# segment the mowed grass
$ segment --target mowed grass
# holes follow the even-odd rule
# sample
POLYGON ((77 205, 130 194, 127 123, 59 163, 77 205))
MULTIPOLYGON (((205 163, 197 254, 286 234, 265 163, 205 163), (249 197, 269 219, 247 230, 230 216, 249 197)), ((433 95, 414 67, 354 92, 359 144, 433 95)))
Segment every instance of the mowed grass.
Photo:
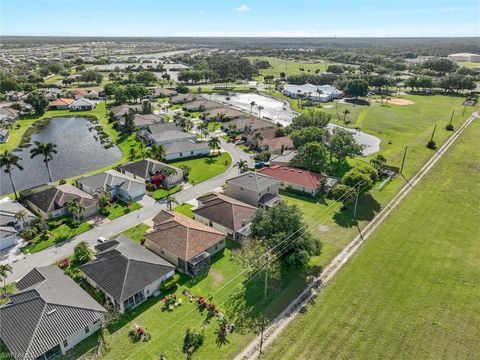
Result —
POLYGON ((314 63, 300 61, 287 59, 282 59, 274 57, 264 56, 260 56, 256 57, 255 56, 251 57, 246 57, 253 62, 256 59, 261 60, 265 60, 269 62, 271 66, 270 68, 261 70, 261 77, 268 75, 272 75, 276 77, 280 77, 280 73, 283 72, 287 75, 298 75, 304 73, 311 74, 315 74, 315 71, 318 70, 322 72, 326 71, 327 66, 326 62, 321 61, 314 63), (305 69, 301 72, 300 68, 305 69))
POLYGON ((191 169, 189 175, 189 182, 194 183, 198 183, 202 182, 219 175, 226 171, 229 167, 232 161, 231 157, 227 152, 223 152, 218 155, 212 155, 176 161, 169 162, 169 164, 173 166, 178 167, 185 165, 189 166, 191 169))
POLYGON ((404 200, 350 262, 324 290, 305 314, 296 319, 267 352, 267 359, 334 359, 480 359, 480 282, 480 249, 478 245, 480 206, 479 198, 480 154, 476 149, 480 127, 475 121, 433 170, 404 200))
POLYGON ((144 239, 145 235, 150 228, 149 226, 143 223, 137 225, 122 232, 122 234, 128 237, 134 241, 139 243, 144 239))
POLYGON ((173 209, 173 210, 186 216, 192 218, 194 217, 192 209, 193 207, 193 205, 186 203, 179 205, 174 208, 173 209))

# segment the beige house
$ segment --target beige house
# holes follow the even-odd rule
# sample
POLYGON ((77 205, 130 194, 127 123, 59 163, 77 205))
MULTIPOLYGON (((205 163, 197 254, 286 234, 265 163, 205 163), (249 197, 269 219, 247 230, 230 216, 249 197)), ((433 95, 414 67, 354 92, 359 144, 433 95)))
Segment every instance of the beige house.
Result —
POLYGON ((278 196, 280 186, 279 181, 271 177, 252 172, 247 172, 236 177, 230 179, 226 181, 227 187, 225 191, 225 195, 256 207, 263 207, 261 208, 269 207, 279 202, 280 200, 278 196))

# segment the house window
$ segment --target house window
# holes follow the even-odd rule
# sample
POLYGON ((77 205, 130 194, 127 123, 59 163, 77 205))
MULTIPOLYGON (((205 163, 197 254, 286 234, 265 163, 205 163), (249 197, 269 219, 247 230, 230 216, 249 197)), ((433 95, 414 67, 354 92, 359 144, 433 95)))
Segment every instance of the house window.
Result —
POLYGON ((194 155, 194 151, 191 151, 191 155, 194 155))
POLYGON ((66 347, 68 347, 68 341, 66 340, 63 341, 63 346, 66 347))
POLYGON ((213 223, 210 219, 209 222, 209 224, 207 224, 211 227, 213 227, 213 223))
POLYGON ((147 295, 151 294, 150 293, 150 289, 148 287, 146 291, 147 295))
POLYGON ((180 152, 179 155, 180 157, 183 156, 183 153, 180 152))
POLYGON ((239 189, 243 191, 243 187, 239 187, 241 188, 239 189))
POLYGON ((88 325, 86 326, 85 327, 85 332, 86 334, 89 333, 90 330, 88 325))

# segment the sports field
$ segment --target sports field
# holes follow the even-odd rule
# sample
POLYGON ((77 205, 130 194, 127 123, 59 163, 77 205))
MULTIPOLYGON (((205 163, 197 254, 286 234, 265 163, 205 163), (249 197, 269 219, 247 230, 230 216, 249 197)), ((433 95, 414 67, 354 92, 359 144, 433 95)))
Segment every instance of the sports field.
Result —
POLYGON ((267 359, 480 359, 480 263, 479 228, 480 207, 479 194, 480 156, 477 147, 480 125, 476 120, 431 172, 404 200, 350 262, 325 289, 308 311, 295 320, 267 352, 267 359))

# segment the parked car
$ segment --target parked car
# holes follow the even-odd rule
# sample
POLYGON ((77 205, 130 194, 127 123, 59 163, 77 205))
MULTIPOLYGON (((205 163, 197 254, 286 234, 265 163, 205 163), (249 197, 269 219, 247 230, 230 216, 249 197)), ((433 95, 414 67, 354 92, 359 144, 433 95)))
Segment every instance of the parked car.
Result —
POLYGON ((104 237, 100 237, 97 239, 97 243, 100 244, 102 244, 106 242, 107 240, 108 242, 108 239, 104 237))

